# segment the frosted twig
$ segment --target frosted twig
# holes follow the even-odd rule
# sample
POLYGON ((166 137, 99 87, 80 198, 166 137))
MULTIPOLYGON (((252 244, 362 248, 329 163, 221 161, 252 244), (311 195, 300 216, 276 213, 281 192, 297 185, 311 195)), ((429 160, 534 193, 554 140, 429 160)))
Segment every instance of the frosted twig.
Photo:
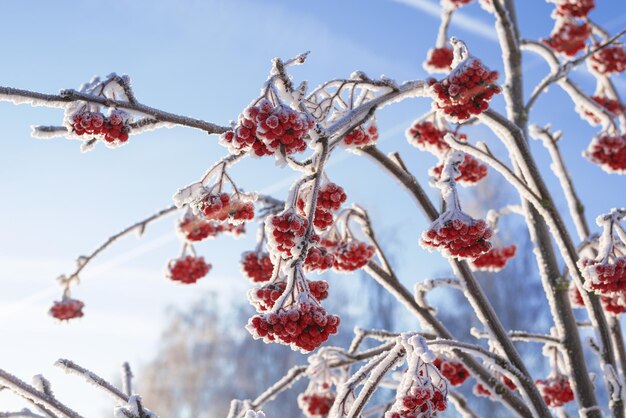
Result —
POLYGON ((25 408, 20 411, 14 412, 0 412, 0 418, 46 418, 46 416, 40 415, 33 412, 28 409, 25 408))
POLYGON ((122 365, 122 389, 124 393, 128 396, 132 396, 132 380, 134 376, 131 370, 130 366, 128 362, 124 362, 122 365))
POLYGON ((94 384, 94 385, 110 395, 117 403, 126 403, 129 401, 129 397, 117 388, 107 381, 90 371, 67 359, 59 359, 55 364, 55 366, 59 367, 69 374, 74 374, 79 376, 88 382, 94 384))

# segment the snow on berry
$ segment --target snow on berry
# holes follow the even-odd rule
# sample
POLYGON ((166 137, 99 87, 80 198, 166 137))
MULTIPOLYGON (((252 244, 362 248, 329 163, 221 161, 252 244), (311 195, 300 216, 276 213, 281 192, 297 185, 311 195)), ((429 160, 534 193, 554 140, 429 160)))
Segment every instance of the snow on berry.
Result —
POLYGON ((268 282, 272 277, 274 266, 268 253, 257 251, 249 251, 243 253, 241 263, 244 274, 255 283, 260 282, 268 282))
POLYGON ((268 107, 263 101, 263 106, 259 105, 253 105, 248 107, 239 115, 237 124, 233 129, 226 132, 220 136, 220 143, 228 148, 231 153, 235 154, 244 151, 251 151, 252 156, 260 157, 273 154, 273 151, 269 150, 262 140, 257 136, 257 120, 263 120, 267 118, 271 109, 271 105, 268 107))
POLYGON ((564 17, 569 18, 585 18, 588 14, 595 6, 594 0, 547 0, 555 4, 556 8, 553 14, 553 17, 558 18, 564 17))
POLYGON ((585 288, 590 291, 600 294, 608 294, 626 290, 626 257, 617 257, 610 260, 602 261, 597 261, 592 259, 584 258, 577 262, 585 279, 585 288))
POLYGON ((340 272, 352 272, 365 266, 374 255, 376 250, 373 246, 355 239, 349 239, 338 243, 333 249, 333 252, 335 256, 334 269, 340 272))
POLYGON ((207 220, 192 214, 193 213, 188 213, 179 221, 178 230, 187 241, 195 242, 203 240, 207 238, 214 238, 223 232, 237 237, 245 233, 245 224, 234 224, 227 222, 216 222, 207 220))
POLYGON ((440 190, 446 205, 446 209, 430 226, 427 230, 422 233, 420 243, 425 249, 432 250, 439 249, 444 255, 462 259, 474 259, 492 249, 489 240, 493 233, 484 220, 476 220, 462 211, 458 197, 455 180, 460 174, 459 168, 465 157, 464 153, 457 151, 452 151, 447 154, 440 178, 435 184, 440 190))
POLYGON ((507 247, 493 248, 486 253, 473 260, 471 263, 476 270, 497 272, 504 268, 509 260, 515 256, 517 246, 513 244, 507 247))
POLYGON ((607 46, 594 53, 589 59, 588 62, 589 67, 593 73, 603 75, 618 74, 626 70, 626 51, 623 46, 619 45, 620 46, 607 46))
POLYGON ((472 115, 477 115, 488 109, 488 103, 494 95, 501 92, 500 87, 494 84, 498 78, 498 72, 489 70, 479 59, 469 55, 467 49, 463 43, 454 39, 450 42, 453 42, 455 58, 453 64, 454 68, 447 77, 439 81, 432 79, 428 80, 430 94, 433 99, 432 107, 441 115, 452 122, 459 122, 469 119, 472 115))
MULTIPOLYGON (((458 167, 460 174, 455 179, 455 181, 464 186, 472 186, 474 185, 487 176, 487 166, 469 154, 465 154, 463 162, 458 167)), ((437 180, 440 178, 443 167, 443 162, 429 170, 429 174, 437 180)))
POLYGON ((588 160, 598 165, 604 170, 609 173, 626 174, 626 134, 622 135, 612 135, 604 133, 593 139, 586 151, 583 154, 588 160))
POLYGON ((64 295, 61 301, 55 301, 53 305, 49 310, 49 314, 55 318, 61 320, 69 321, 70 319, 79 318, 84 315, 82 311, 84 307, 84 303, 79 300, 73 299, 65 295, 64 295))
POLYGON ((131 116, 125 111, 115 109, 110 112, 110 116, 106 117, 99 111, 94 112, 86 110, 81 110, 69 116, 66 123, 70 132, 79 137, 85 136, 88 139, 95 138, 104 140, 108 145, 113 147, 118 146, 124 143, 128 140, 130 129, 130 122, 131 116))
POLYGON ((296 111, 285 105, 281 104, 273 107, 270 102, 265 99, 259 104, 260 112, 257 116, 257 136, 261 139, 268 149, 274 152, 278 151, 287 155, 304 151, 307 147, 305 139, 308 134, 309 130, 313 128, 315 121, 304 113, 296 111), (266 114, 264 110, 270 110, 266 114))
POLYGON ((331 392, 323 393, 308 393, 306 392, 299 395, 297 400, 300 408, 307 418, 326 418, 335 399, 335 394, 331 392))
POLYGON ((452 386, 458 386, 464 383, 470 376, 469 372, 462 363, 442 356, 438 356, 432 363, 441 373, 448 381, 452 386))
POLYGON ((408 368, 397 388, 395 401, 389 410, 385 413, 384 418, 405 418, 409 417, 422 418, 435 418, 439 412, 447 410, 447 400, 448 390, 447 381, 433 364, 425 362, 422 354, 414 344, 412 339, 401 341, 405 349, 408 368))
POLYGON ((573 56, 585 48, 585 44, 591 33, 591 27, 587 22, 577 23, 570 19, 558 19, 556 24, 549 38, 542 41, 556 51, 567 56, 573 56))
POLYGON ((248 221, 254 219, 254 206, 251 202, 244 200, 238 192, 231 195, 223 193, 207 193, 200 199, 194 203, 198 211, 202 213, 207 220, 225 221, 227 220, 232 223, 236 224, 248 221))
MULTIPOLYGON (((343 188, 331 182, 327 182, 320 187, 318 192, 313 223, 318 230, 324 230, 331 226, 334 222, 333 212, 337 211, 347 198, 343 188)), ((312 185, 307 186, 299 191, 296 207, 297 206, 300 215, 305 216, 309 210, 307 206, 311 199, 312 185)))
POLYGON ((265 225, 268 242, 269 247, 282 258, 296 257, 299 253, 308 225, 307 219, 297 214, 295 209, 291 208, 284 211, 280 214, 269 217, 265 225))
POLYGON ((210 270, 212 266, 206 263, 203 257, 196 257, 191 255, 187 255, 170 261, 168 265, 168 276, 171 280, 180 282, 186 284, 194 283, 206 275, 210 270))
POLYGON ((271 310, 274 306, 275 303, 285 291, 286 285, 284 278, 283 278, 278 281, 266 284, 258 288, 250 289, 248 293, 248 299, 253 306, 260 312, 271 310))
POLYGON ((547 405, 552 408, 558 408, 574 400, 574 395, 568 379, 565 375, 558 374, 550 376, 544 380, 540 379, 536 381, 537 387, 547 405))
POLYGON ((378 140, 379 134, 378 129, 376 124, 373 120, 366 128, 362 125, 355 128, 346 134, 345 135, 341 144, 346 148, 354 148, 361 147, 374 144, 378 140))
POLYGON ((453 49, 446 47, 442 47, 440 48, 433 48, 428 51, 427 58, 423 64, 423 68, 430 73, 447 73, 453 68, 451 67, 453 60, 453 49))
POLYGON ((572 282, 570 283, 569 292, 569 297, 571 306, 575 308, 580 308, 584 307, 584 302, 581 294, 579 290, 576 285, 572 282))
POLYGON ((305 271, 316 271, 320 273, 329 269, 332 268, 335 262, 335 255, 328 251, 326 247, 311 246, 308 250, 307 255, 303 264, 305 271))

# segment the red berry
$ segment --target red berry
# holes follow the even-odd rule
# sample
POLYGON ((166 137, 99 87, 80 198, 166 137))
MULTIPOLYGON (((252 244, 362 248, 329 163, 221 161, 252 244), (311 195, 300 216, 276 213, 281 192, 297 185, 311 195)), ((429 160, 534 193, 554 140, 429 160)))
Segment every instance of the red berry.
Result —
POLYGON ((600 75, 618 74, 626 70, 626 50, 621 46, 607 46, 594 53, 589 59, 588 63, 592 71, 600 75))
POLYGON ((424 231, 420 242, 423 247, 430 250, 439 249, 445 255, 460 259, 474 259, 491 249, 491 245, 489 241, 493 233, 483 220, 476 220, 463 213, 454 214, 451 220, 448 212, 444 212, 430 227, 428 230, 424 231))
POLYGON ((598 164, 601 168, 610 173, 626 174, 626 134, 614 136, 606 134, 602 134, 595 138, 584 153, 585 157, 592 162, 598 164))
POLYGON ((204 257, 196 257, 189 255, 175 260, 171 260, 168 266, 168 277, 172 280, 187 284, 195 283, 198 280, 206 275, 210 270, 212 266, 204 261, 204 257))
POLYGON ((494 248, 483 254, 471 262, 472 266, 478 270, 488 271, 492 271, 494 272, 499 271, 504 268, 508 261, 515 256, 516 250, 516 246, 514 244, 506 247, 494 248))
POLYGON ((71 319, 78 318, 84 316, 82 310, 84 306, 83 302, 78 300, 69 298, 64 296, 61 301, 55 301, 49 312, 50 315, 57 319, 67 321, 71 319))
POLYGON ((335 399, 335 395, 331 392, 323 393, 309 393, 305 392, 298 396, 298 404, 307 418, 326 418, 335 399))
POLYGON ((343 146, 347 148, 361 147, 373 144, 378 140, 379 134, 377 126, 375 122, 371 122, 368 128, 362 125, 355 128, 344 136, 342 143, 343 146))
POLYGON ((265 282, 271 279, 274 267, 269 256, 269 254, 264 252, 249 251, 242 254, 242 269, 245 275, 254 282, 265 282))
POLYGON ((585 48, 585 44, 591 33, 591 27, 586 21, 578 24, 574 21, 570 19, 559 19, 549 38, 542 41, 557 52, 561 53, 567 56, 573 56, 585 48))
POLYGON ((434 48, 429 50, 427 55, 427 59, 423 65, 424 69, 430 73, 443 72, 448 73, 452 69, 451 67, 453 60, 453 49, 446 47, 440 48, 434 48))
POLYGON ((458 386, 462 384, 466 380, 470 377, 469 371, 465 368, 463 364, 455 360, 448 359, 444 357, 437 357, 432 363, 441 373, 449 382, 453 386, 458 386))
POLYGON ((551 376, 544 380, 539 379, 535 382, 546 403, 550 407, 555 408, 563 406, 565 404, 574 400, 574 395, 567 377, 563 375, 558 375, 554 376, 551 376))
POLYGON ((371 245, 353 239, 352 240, 339 243, 333 250, 335 256, 334 269, 343 272, 351 272, 361 268, 367 264, 370 259, 375 255, 375 248, 371 245))
POLYGON ((290 209, 280 214, 268 218, 266 225, 266 230, 268 238, 268 243, 271 248, 280 253, 284 257, 291 257, 293 249, 301 243, 308 227, 308 223, 307 219, 297 214, 294 209, 290 209))
POLYGON ((556 18, 562 17, 571 18, 585 18, 588 14, 595 6, 594 0, 551 0, 551 2, 555 3, 556 8, 553 16, 556 18))

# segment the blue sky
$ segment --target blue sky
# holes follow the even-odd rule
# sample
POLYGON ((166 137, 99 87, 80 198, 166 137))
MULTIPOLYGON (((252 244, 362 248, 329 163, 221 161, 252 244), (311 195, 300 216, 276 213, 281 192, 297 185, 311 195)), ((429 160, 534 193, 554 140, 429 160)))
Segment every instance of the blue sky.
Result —
MULTIPOLYGON (((200 245, 200 252, 215 263, 212 273, 194 287, 175 286, 162 276, 166 261, 180 251, 172 217, 150 227, 141 241, 132 236, 120 242, 85 270, 82 283, 73 294, 86 302, 85 319, 60 326, 45 314, 52 300, 61 296, 54 278, 72 269, 75 257, 96 247, 109 235, 171 203, 174 190, 197 179, 213 161, 226 153, 214 138, 186 128, 165 129, 132 137, 129 144, 113 151, 100 146, 88 154, 80 154, 78 142, 59 139, 46 141, 29 138, 31 124, 61 124, 62 111, 0 103, 0 138, 4 147, 0 156, 0 232, 0 333, 8 343, 0 344, 0 366, 27 380, 41 371, 51 379, 61 399, 84 399, 76 409, 88 416, 97 416, 110 405, 90 388, 50 367, 58 357, 69 357, 110 379, 125 359, 136 366, 149 359, 160 334, 166 306, 184 307, 208 290, 216 289, 227 298, 243 298, 247 285, 239 275, 239 254, 253 246, 254 234, 236 241, 226 238, 200 245)), ((421 65, 428 48, 434 44, 439 19, 432 12, 435 0, 289 2, 285 1, 137 1, 116 1, 20 2, 3 3, 0 36, 4 41, 0 84, 52 93, 64 88, 74 88, 94 76, 114 72, 130 74, 139 101, 158 108, 225 124, 258 94, 274 56, 289 57, 310 49, 310 61, 292 72, 297 80, 308 79, 310 87, 361 69, 372 76, 386 75, 399 81, 426 77, 421 65)), ((383 238, 411 251, 397 255, 399 269, 407 284, 445 269, 445 261, 418 248, 417 239, 426 224, 407 195, 369 161, 339 151, 329 166, 330 179, 345 186, 349 201, 361 203, 370 210, 383 238)), ((612 207, 624 206, 623 194, 608 190, 625 190, 625 176, 609 176, 580 157, 595 131, 575 115, 566 96, 554 87, 546 98, 539 101, 531 117, 541 125, 551 120, 555 128, 564 130, 565 158, 586 202, 590 219, 612 207)), ((381 132, 380 147, 386 151, 399 150, 422 183, 427 185, 427 169, 436 163, 434 158, 407 146, 403 133, 410 121, 430 108, 427 100, 415 100, 384 109, 378 117, 381 132)), ((451 33, 467 41, 471 51, 493 68, 502 67, 489 25, 493 18, 474 5, 463 9, 459 23, 452 26, 451 33)), ((242 187, 283 196, 293 173, 277 169, 270 160, 254 160, 237 166, 232 173, 242 187)), ((540 0, 522 1, 519 13, 523 33, 530 39, 547 35, 551 28, 550 5, 540 0)), ((616 11, 615 2, 601 2, 591 16, 614 33, 626 25, 626 7, 616 11)), ((547 66, 534 57, 526 57, 527 90, 545 74, 547 66)), ((532 144, 557 199, 564 202, 549 171, 547 154, 536 144, 532 144)), ((497 152, 500 148, 484 128, 476 128, 469 138, 486 139, 497 152)), ((593 91, 593 81, 583 70, 573 76, 586 91, 593 91)), ((0 410, 18 405, 0 392, 0 410)), ((617 84, 624 95, 626 80, 622 78, 617 84)), ((501 97, 493 105, 501 109, 501 97)))

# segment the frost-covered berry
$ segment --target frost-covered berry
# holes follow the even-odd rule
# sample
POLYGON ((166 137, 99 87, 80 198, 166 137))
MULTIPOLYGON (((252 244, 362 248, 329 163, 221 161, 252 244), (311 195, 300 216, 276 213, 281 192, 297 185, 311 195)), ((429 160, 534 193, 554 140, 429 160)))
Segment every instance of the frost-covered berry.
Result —
POLYGON ((230 195, 226 193, 209 193, 204 196, 198 201, 194 203, 198 210, 204 215, 207 220, 223 221, 227 220, 235 224, 240 223, 254 219, 254 206, 251 202, 247 202, 240 199, 236 193, 230 195))
POLYGON ((588 160, 598 165, 604 170, 610 173, 626 174, 626 134, 622 135, 616 135, 602 134, 594 138, 588 148, 583 154, 588 160))
POLYGON ((417 120, 413 124, 405 133, 407 139, 410 144, 422 150, 428 151, 438 156, 446 153, 451 147, 445 142, 444 138, 446 131, 439 129, 433 122, 427 121, 421 121, 417 120))
POLYGON ((260 312, 271 310, 274 306, 275 303, 283 293, 286 287, 286 281, 279 281, 277 282, 269 283, 258 288, 254 289, 250 289, 248 298, 252 305, 260 312))
POLYGON ((544 400, 549 407, 555 408, 560 407, 574 400, 574 395, 571 386, 567 377, 561 374, 550 376, 544 380, 536 380, 536 384, 544 400))
MULTIPOLYGON (((319 187, 315 210, 313 224, 319 230, 324 230, 334 224, 333 212, 337 211, 347 198, 346 194, 342 188, 334 183, 329 182, 319 187)), ((297 207, 301 216, 306 216, 306 207, 308 202, 311 198, 311 186, 300 191, 297 201, 297 207)))
POLYGON ((326 418, 335 400, 335 394, 331 392, 321 393, 309 393, 305 392, 298 396, 298 405, 307 418, 326 418))
POLYGON ((626 295, 623 291, 618 293, 614 293, 606 296, 601 296, 601 302, 604 309, 609 313, 615 316, 619 315, 626 312, 626 295))
POLYGON ((361 147, 373 144, 378 140, 379 134, 377 126, 375 122, 371 122, 369 126, 365 127, 362 125, 355 128, 344 136, 342 143, 343 146, 347 148, 352 148, 361 147))
POLYGON ((328 313, 321 306, 307 302, 303 302, 286 309, 281 307, 277 312, 256 315, 249 319, 247 327, 255 339, 262 339, 266 342, 279 342, 290 346, 294 349, 299 349, 305 352, 313 351, 328 339, 329 335, 336 334, 340 321, 339 317, 328 313))
POLYGON ((307 255, 303 264, 305 271, 316 271, 320 273, 329 269, 332 268, 335 262, 335 256, 324 247, 311 246, 308 250, 307 255))
POLYGON ((50 308, 49 313, 54 318, 67 321, 71 319, 78 318, 82 317, 84 315, 82 311, 84 307, 84 302, 64 296, 61 301, 55 301, 52 307, 50 308))
POLYGON ((578 264, 585 279, 585 288, 590 291, 600 294, 610 294, 616 292, 626 291, 626 256, 622 257, 617 257, 612 260, 606 261, 598 261, 586 258, 580 259, 578 264))
POLYGON ((315 299, 321 301, 327 298, 328 294, 329 284, 324 280, 318 280, 316 281, 312 280, 308 280, 307 283, 309 290, 315 299))
POLYGON ((220 143, 228 148, 231 153, 237 153, 243 151, 251 151, 252 156, 260 157, 273 154, 273 151, 269 150, 257 134, 257 119, 262 120, 268 117, 269 110, 265 105, 262 110, 260 106, 250 106, 244 110, 242 114, 239 115, 237 124, 233 130, 228 131, 220 136, 220 143))
POLYGON ((179 222, 178 229, 185 239, 189 241, 195 242, 203 240, 207 238, 213 238, 222 233, 230 234, 237 237, 245 233, 245 224, 234 224, 227 222, 221 222, 209 221, 194 215, 188 214, 179 222))
POLYGON ((375 253, 375 249, 372 245, 353 239, 341 242, 332 250, 335 256, 334 269, 341 272, 351 272, 361 268, 366 265, 375 253))
POLYGON ((189 255, 171 261, 168 265, 168 277, 172 280, 187 284, 194 283, 207 274, 210 270, 212 266, 206 263, 203 257, 196 257, 189 255))
POLYGON ((548 0, 555 4, 556 8, 553 15, 556 18, 564 17, 569 18, 585 18, 588 14, 595 6, 594 0, 548 0))
POLYGON ((319 189, 318 194, 317 206, 326 210, 333 211, 337 211, 340 207, 346 200, 347 196, 343 188, 334 183, 329 182, 325 184, 319 189))
MULTIPOLYGON (((465 154, 463 162, 458 167, 460 174, 455 179, 455 181, 464 186, 472 186, 474 185, 487 176, 488 169, 487 166, 469 154, 465 154)), ((444 163, 442 162, 431 169, 430 174, 437 180, 440 178, 444 163)))
POLYGON ((270 102, 265 99, 259 104, 260 112, 257 116, 257 134, 269 150, 274 151, 279 151, 287 155, 304 151, 307 147, 305 139, 309 131, 314 125, 315 121, 304 113, 296 111, 285 105, 280 105, 273 107, 270 102), (271 110, 265 114, 264 110, 271 110))
POLYGON ((433 109, 452 122, 457 122, 467 120, 473 115, 477 115, 488 109, 488 103, 495 94, 499 94, 502 90, 495 83, 498 78, 498 72, 489 70, 480 60, 469 55, 457 65, 448 76, 439 81, 432 79, 428 80, 430 94, 433 99, 433 109))
MULTIPOLYGON (((445 255, 461 259, 474 259, 491 249, 491 245, 489 241, 493 233, 492 231, 483 220, 476 220, 461 212, 446 216, 440 216, 423 234, 420 242, 423 247, 430 250, 438 249, 445 255)), ((445 211, 444 215, 450 213, 445 211)))
POLYGON ((542 41, 556 51, 567 56, 573 56, 585 48, 585 44, 591 33, 591 27, 587 22, 577 23, 570 19, 559 19, 556 24, 549 38, 542 41))
POLYGON ((272 262, 268 253, 265 252, 249 251, 243 253, 241 262, 242 266, 242 270, 246 276, 256 283, 259 282, 266 282, 271 279, 274 267, 272 262))
POLYGON ((470 376, 469 371, 465 368, 463 364, 455 360, 453 360, 443 357, 437 357, 432 363, 441 373, 448 381, 452 386, 458 386, 464 383, 470 376))
POLYGON ((425 70, 430 73, 447 73, 453 68, 451 67, 453 60, 453 49, 446 47, 442 47, 440 48, 433 48, 428 51, 427 58, 423 65, 425 70))
POLYGON ((296 246, 300 247, 308 227, 308 223, 307 219, 297 214, 293 208, 291 208, 277 215, 270 217, 266 223, 266 230, 268 238, 268 243, 270 248, 278 253, 281 257, 286 258, 297 255, 293 251, 296 246))
POLYGON ((515 256, 517 246, 513 244, 507 247, 493 248, 472 261, 471 263, 474 268, 478 270, 497 272, 504 268, 509 260, 515 256))
POLYGON ((623 46, 607 46, 594 53, 589 59, 588 62, 589 66, 594 73, 602 75, 618 74, 626 70, 626 51, 623 46))
POLYGON ((72 133, 78 136, 83 136, 94 137, 102 139, 112 146, 116 146, 126 142, 128 140, 130 129, 130 114, 121 110, 115 109, 111 111, 109 116, 105 117, 102 113, 83 110, 72 115, 69 119, 69 128, 72 133))

